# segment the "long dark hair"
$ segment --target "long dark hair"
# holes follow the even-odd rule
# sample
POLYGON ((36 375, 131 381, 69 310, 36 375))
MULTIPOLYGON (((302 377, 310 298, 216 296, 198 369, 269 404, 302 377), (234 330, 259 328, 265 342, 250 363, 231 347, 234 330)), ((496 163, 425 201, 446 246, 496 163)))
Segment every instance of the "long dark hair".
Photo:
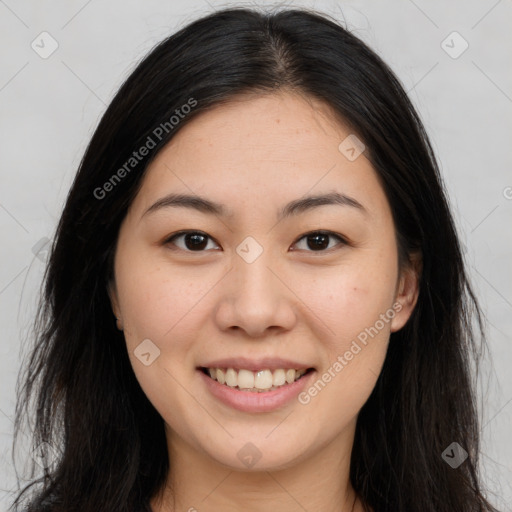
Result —
POLYGON ((330 17, 303 9, 262 13, 244 8, 224 9, 197 20, 157 45, 133 71, 107 108, 86 151, 70 191, 51 247, 42 296, 35 324, 36 342, 19 381, 16 423, 18 430, 34 399, 36 416, 33 444, 42 450, 45 473, 21 490, 13 506, 24 503, 29 511, 137 512, 148 508, 149 501, 162 487, 173 464, 167 456, 163 420, 143 393, 130 365, 123 334, 117 331, 107 292, 119 227, 139 188, 148 164, 179 130, 198 115, 243 93, 265 94, 288 89, 326 102, 366 145, 366 154, 379 176, 393 213, 402 263, 417 251, 422 257, 419 300, 405 328, 392 334, 384 366, 372 394, 359 413, 350 470, 351 483, 364 502, 378 512, 453 512, 494 511, 481 492, 478 474, 479 435, 474 376, 483 340, 481 314, 467 278, 460 246, 432 149, 419 118, 396 76, 374 52, 330 17), (444 450, 456 441, 470 456, 455 470, 442 457, 444 450), (58 447, 62 453, 51 463, 47 447, 58 447), (146 155, 132 153, 143 146, 150 148, 146 155))

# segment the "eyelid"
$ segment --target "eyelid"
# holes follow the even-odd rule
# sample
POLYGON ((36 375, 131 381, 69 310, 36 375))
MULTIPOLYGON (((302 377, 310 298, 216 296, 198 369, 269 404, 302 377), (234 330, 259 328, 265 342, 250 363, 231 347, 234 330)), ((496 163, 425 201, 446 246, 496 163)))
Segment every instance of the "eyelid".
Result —
MULTIPOLYGON (((310 250, 306 250, 306 252, 316 254, 329 253, 338 246, 342 246, 351 245, 350 241, 342 235, 333 231, 328 230, 316 229, 302 234, 293 242, 292 246, 296 244, 303 239, 311 235, 317 234, 326 235, 338 239, 340 243, 335 246, 328 249, 316 251, 310 250)), ((163 242, 164 245, 171 244, 174 239, 187 234, 199 234, 213 241, 216 245, 221 246, 214 238, 201 230, 182 230, 171 235, 165 238, 163 242)), ((184 252, 193 253, 202 253, 207 252, 206 250, 198 251, 187 250, 176 247, 176 250, 180 250, 184 252)))

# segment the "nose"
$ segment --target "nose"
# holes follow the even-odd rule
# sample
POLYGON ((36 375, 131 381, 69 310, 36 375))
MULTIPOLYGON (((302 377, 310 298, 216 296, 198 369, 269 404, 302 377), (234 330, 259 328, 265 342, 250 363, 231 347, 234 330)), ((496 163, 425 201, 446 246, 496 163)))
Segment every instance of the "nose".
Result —
POLYGON ((249 263, 239 256, 235 255, 232 269, 225 278, 215 314, 216 323, 221 330, 241 330, 251 337, 256 338, 267 336, 270 331, 284 331, 292 329, 297 319, 296 304, 298 300, 292 290, 292 283, 289 283, 284 271, 279 268, 269 251, 264 251, 255 261, 249 263))

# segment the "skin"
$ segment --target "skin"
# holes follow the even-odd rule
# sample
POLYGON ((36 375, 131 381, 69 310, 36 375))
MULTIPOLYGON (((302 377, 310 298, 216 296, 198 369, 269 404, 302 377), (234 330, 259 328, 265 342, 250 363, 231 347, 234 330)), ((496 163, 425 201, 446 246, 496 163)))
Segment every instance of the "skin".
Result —
POLYGON ((418 296, 418 276, 412 265, 399 270, 395 232, 390 207, 375 172, 364 154, 351 162, 337 147, 351 133, 323 103, 286 91, 268 95, 243 96, 203 114, 184 126, 150 165, 120 230, 115 259, 115 280, 109 289, 113 310, 124 333, 133 369, 140 385, 165 422, 171 469, 166 489, 150 503, 154 511, 248 512, 314 510, 320 512, 363 511, 349 480, 349 468, 357 415, 374 388, 385 358, 390 333, 399 330, 409 318, 418 296), (319 377, 350 348, 352 341, 398 302, 400 310, 324 388, 305 405, 295 400, 270 413, 246 413, 231 408, 210 395, 195 367, 214 358, 280 356, 310 363, 319 377), (359 201, 366 211, 343 205, 323 205, 277 222, 276 212, 291 200, 336 190, 359 201), (224 217, 182 207, 165 207, 143 215, 150 206, 169 193, 198 194, 225 205, 233 215, 224 217), (327 248, 316 250, 303 235, 316 230, 329 230, 350 240, 345 244, 331 236, 327 248), (262 255, 249 264, 235 250, 248 235, 263 247, 262 255), (161 354, 147 367, 133 353, 143 339, 151 339, 161 354), (182 237, 166 243, 171 235, 184 229, 208 234, 201 253, 182 237), (245 467, 236 454, 249 441, 257 447, 262 457, 252 468, 245 467))

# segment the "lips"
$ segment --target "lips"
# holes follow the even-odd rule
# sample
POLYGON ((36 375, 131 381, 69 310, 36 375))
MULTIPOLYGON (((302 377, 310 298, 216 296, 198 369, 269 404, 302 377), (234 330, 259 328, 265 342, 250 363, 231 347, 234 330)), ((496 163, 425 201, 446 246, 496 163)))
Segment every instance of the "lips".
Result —
MULTIPOLYGON (((241 389, 238 387, 231 387, 225 383, 223 384, 210 376, 208 369, 199 367, 196 371, 199 378, 209 392, 211 397, 230 407, 246 413, 263 413, 277 410, 292 404, 294 400, 316 377, 317 372, 312 368, 291 383, 286 382, 282 385, 277 387, 272 386, 270 389, 241 389)), ((251 365, 260 367, 260 362, 251 365)), ((270 370, 262 370, 267 373, 270 370)), ((220 364, 216 360, 215 364, 220 364)))
POLYGON ((231 407, 247 412, 267 412, 283 406, 302 390, 305 385, 310 382, 316 370, 311 365, 302 361, 276 357, 251 358, 241 357, 234 357, 207 361, 196 368, 206 386, 215 397, 231 407))

